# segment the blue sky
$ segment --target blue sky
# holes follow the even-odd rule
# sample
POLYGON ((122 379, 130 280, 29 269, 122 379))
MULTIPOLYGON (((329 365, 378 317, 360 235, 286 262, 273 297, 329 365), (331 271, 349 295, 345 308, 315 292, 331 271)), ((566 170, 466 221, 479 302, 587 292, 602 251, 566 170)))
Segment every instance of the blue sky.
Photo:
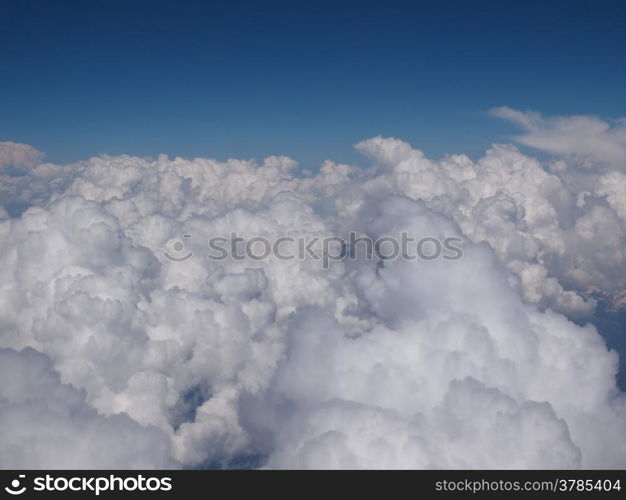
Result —
POLYGON ((460 151, 477 157, 491 143, 516 132, 515 127, 487 115, 487 109, 501 105, 553 114, 593 114, 613 118, 626 115, 625 3, 604 1, 548 2, 368 2, 273 2, 221 3, 199 2, 60 2, 21 0, 0 3, 0 140, 26 142, 47 153, 48 160, 66 162, 101 153, 151 155, 163 152, 171 155, 254 158, 286 153, 310 168, 327 158, 352 162, 357 157, 350 145, 377 134, 400 137, 434 157, 460 151))

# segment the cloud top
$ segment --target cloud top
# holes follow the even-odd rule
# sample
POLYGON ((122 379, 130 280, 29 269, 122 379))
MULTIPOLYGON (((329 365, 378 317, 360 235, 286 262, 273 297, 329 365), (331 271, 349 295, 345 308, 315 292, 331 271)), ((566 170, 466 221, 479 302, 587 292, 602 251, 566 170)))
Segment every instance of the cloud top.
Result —
POLYGON ((44 155, 36 149, 26 144, 7 141, 5 142, 0 142, 0 171, 7 167, 12 167, 17 170, 33 168, 42 162, 44 155))
MULTIPOLYGON (((567 318, 591 319, 598 301, 623 298, 625 259, 624 173, 606 166, 579 176, 568 157, 544 164, 509 145, 494 145, 477 163, 460 154, 434 161, 400 139, 375 137, 355 146, 372 161, 367 167, 326 162, 314 176, 294 176, 294 160, 274 156, 262 162, 175 158, 99 157, 68 165, 40 164, 24 173, 4 172, 1 198, 7 209, 0 221, 0 368, 3 372, 0 402, 3 425, 13 430, 0 436, 1 466, 225 467, 242 462, 275 468, 554 467, 626 467, 626 441, 626 400, 614 383, 619 361, 592 325, 579 326, 567 318), (326 270, 317 260, 229 260, 218 262, 204 258, 208 237, 233 233, 249 238, 344 236, 350 231, 378 237, 422 236, 463 238, 462 260, 336 261, 326 270), (193 259, 171 262, 163 252, 183 236, 193 259), (83 457, 106 441, 109 452, 92 461, 83 457), (19 213, 9 213, 16 199, 25 206, 19 213), (56 436, 63 436, 64 447, 54 446, 56 436)), ((531 127, 544 127, 543 118, 524 114, 514 116, 531 127)))

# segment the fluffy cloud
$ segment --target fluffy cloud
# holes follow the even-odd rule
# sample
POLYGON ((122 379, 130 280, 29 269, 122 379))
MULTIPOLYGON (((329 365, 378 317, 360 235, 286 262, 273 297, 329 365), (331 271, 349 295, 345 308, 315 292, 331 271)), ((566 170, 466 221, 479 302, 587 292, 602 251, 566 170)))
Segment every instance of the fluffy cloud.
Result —
POLYGON ((42 162, 44 155, 40 151, 26 144, 7 141, 5 142, 0 142, 0 171, 8 166, 18 170, 23 169, 30 169, 42 162))
MULTIPOLYGON (((623 395, 618 397, 614 382, 617 359, 606 347, 592 327, 580 328, 552 311, 541 312, 522 303, 503 269, 499 270, 489 249, 468 246, 462 261, 450 263, 394 261, 381 267, 362 268, 356 281, 357 293, 378 322, 369 330, 355 337, 335 319, 316 308, 294 318, 288 328, 288 347, 269 392, 245 402, 242 411, 251 424, 266 423, 255 432, 262 435, 275 433, 278 446, 270 456, 270 467, 331 467, 614 467, 625 462, 625 442, 610 438, 626 426, 623 395)), ((424 207, 402 198, 385 200, 379 217, 391 235, 400 230, 435 233, 447 227, 446 221, 432 216, 424 207)))
POLYGON ((626 184, 620 182, 620 172, 584 176, 582 181, 568 170, 560 172, 520 153, 515 147, 508 145, 494 145, 476 164, 463 155, 454 155, 437 162, 425 158, 421 152, 398 140, 375 138, 356 145, 359 150, 373 159, 380 169, 377 176, 366 184, 386 193, 399 193, 424 202, 434 211, 445 214, 457 222, 466 236, 476 243, 487 242, 502 263, 520 279, 522 298, 544 308, 550 307, 570 315, 583 317, 592 313, 596 304, 590 291, 600 289, 610 297, 626 289, 626 254, 626 221, 621 203, 626 196, 626 184))
POLYGON ((4 468, 70 468, 74 467, 95 468, 162 468, 171 466, 168 440, 166 435, 154 428, 145 427, 123 414, 106 417, 97 414, 95 410, 85 403, 84 396, 72 386, 60 383, 59 378, 46 356, 29 348, 19 352, 9 349, 0 349, 0 372, 2 380, 0 387, 0 425, 4 430, 0 450, 0 465, 4 468))
POLYGON ((273 156, 263 162, 102 157, 68 165, 40 164, 2 184, 6 213, 0 223, 0 345, 7 367, 0 404, 18 416, 10 420, 15 435, 0 438, 1 451, 21 449, 26 438, 38 444, 28 452, 1 454, 7 466, 40 465, 56 460, 71 468, 91 464, 49 445, 54 436, 62 436, 68 450, 87 450, 102 440, 115 439, 108 460, 131 467, 169 466, 196 467, 248 463, 274 467, 625 467, 626 443, 616 438, 626 432, 626 401, 615 385, 618 360, 592 326, 577 326, 564 316, 591 318, 598 294, 619 297, 623 291, 625 222, 620 172, 604 171, 575 184, 567 167, 543 164, 510 146, 494 145, 478 163, 461 154, 434 161, 402 141, 378 137, 356 145, 374 164, 367 168, 325 162, 317 175, 294 176, 295 161, 273 156), (345 236, 350 230, 372 236, 463 237, 462 260, 337 261, 325 270, 319 260, 207 260, 207 238, 234 233, 249 238, 345 236), (189 260, 171 262, 165 254, 184 233, 189 260))
POLYGON ((500 107, 490 110, 494 116, 508 120, 524 128, 528 132, 524 135, 514 137, 517 141, 524 145, 576 159, 580 163, 587 166, 607 165, 622 170, 626 169, 626 123, 623 119, 618 121, 613 125, 597 117, 583 115, 569 116, 545 117, 535 112, 524 112, 506 107, 500 107))

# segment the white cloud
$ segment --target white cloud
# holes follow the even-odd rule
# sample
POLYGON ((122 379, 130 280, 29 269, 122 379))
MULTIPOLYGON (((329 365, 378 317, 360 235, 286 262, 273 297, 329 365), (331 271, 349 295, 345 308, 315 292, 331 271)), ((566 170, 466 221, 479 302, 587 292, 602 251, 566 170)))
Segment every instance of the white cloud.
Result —
POLYGON ((41 163, 44 157, 43 153, 32 147, 26 144, 7 141, 3 142, 0 142, 0 172, 3 168, 12 167, 16 169, 29 169, 33 168, 41 163))
MULTIPOLYGON (((616 171, 587 176, 584 187, 573 183, 568 169, 550 168, 510 146, 493 146, 478 163, 461 154, 434 161, 400 140, 378 137, 356 145, 375 165, 368 169, 326 162, 316 176, 295 177, 293 159, 270 157, 262 164, 233 160, 103 157, 67 165, 41 164, 24 175, 7 174, 2 189, 6 206, 18 200, 32 206, 18 217, 5 214, 0 226, 0 347, 20 350, 30 347, 44 354, 56 372, 32 351, 5 351, 22 363, 44 364, 36 384, 26 385, 19 376, 3 378, 4 407, 20 395, 36 398, 46 386, 63 394, 49 408, 77 405, 89 416, 76 422, 68 418, 61 428, 70 449, 88 449, 118 424, 120 434, 135 429, 138 438, 115 452, 130 464, 226 465, 237 458, 259 456, 271 467, 625 467, 626 443, 614 437, 626 432, 625 401, 615 385, 617 361, 593 327, 578 327, 556 311, 589 318, 595 305, 587 289, 617 296, 623 292, 625 221, 616 171), (319 261, 212 261, 206 258, 208 237, 236 233, 248 237, 345 235, 350 230, 372 235, 463 236, 465 255, 460 261, 335 262, 325 271, 319 261), (180 264, 164 257, 166 245, 184 234, 193 257, 180 264), (102 433, 91 432, 91 422, 102 422, 102 433)), ((41 436, 41 447, 7 466, 54 461, 54 448, 46 444, 59 425, 57 416, 44 414, 35 430, 36 416, 12 422, 17 437, 41 436)), ((82 465, 60 450, 59 461, 70 467, 82 465)))
MULTIPOLYGON (((447 263, 394 261, 381 268, 360 268, 356 291, 377 321, 375 326, 355 337, 322 310, 309 311, 294 319, 289 328, 289 349, 282 362, 268 395, 243 407, 248 419, 255 423, 255 415, 268 415, 258 433, 275 431, 278 445, 268 464, 275 467, 507 467, 615 467, 625 463, 626 443, 610 438, 624 428, 623 396, 616 397, 614 378, 617 360, 592 328, 581 329, 553 312, 542 313, 521 303, 505 272, 497 267, 488 249, 469 246, 462 261, 447 263)), ((418 204, 401 198, 384 201, 379 218, 390 231, 437 232, 447 225, 418 204)))
POLYGON ((597 117, 583 115, 575 116, 567 116, 545 117, 535 112, 524 112, 506 107, 498 107, 491 110, 492 115, 518 124, 526 130, 527 134, 514 137, 517 141, 524 145, 549 152, 574 158, 584 165, 591 166, 601 164, 622 170, 626 170, 626 125, 623 120, 619 120, 615 123, 611 124, 597 117))
POLYGON ((170 457, 168 440, 166 435, 154 428, 143 427, 126 415, 121 414, 109 417, 98 415, 95 410, 85 403, 83 395, 70 385, 61 384, 48 359, 42 354, 28 348, 19 352, 9 349, 0 349, 0 406, 0 425, 4 430, 0 439, 0 467, 5 468, 49 468, 53 469, 72 468, 128 468, 137 469, 170 467, 174 465, 170 457))

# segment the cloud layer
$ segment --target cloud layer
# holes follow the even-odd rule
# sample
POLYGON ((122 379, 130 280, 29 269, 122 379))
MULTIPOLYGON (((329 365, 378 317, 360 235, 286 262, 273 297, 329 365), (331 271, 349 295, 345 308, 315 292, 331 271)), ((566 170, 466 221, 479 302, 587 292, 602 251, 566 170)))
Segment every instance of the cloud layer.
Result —
POLYGON ((0 224, 0 366, 3 372, 0 400, 3 423, 15 431, 0 438, 0 466, 205 467, 252 463, 259 466, 319 468, 332 467, 626 467, 626 421, 626 400, 615 384, 619 356, 609 350, 593 326, 578 326, 566 318, 591 318, 598 299, 619 303, 625 287, 626 176, 599 157, 602 167, 583 170, 567 158, 543 164, 508 145, 495 145, 477 163, 460 154, 433 161, 401 140, 377 137, 356 145, 371 161, 371 166, 361 167, 326 162, 315 176, 297 175, 293 159, 272 156, 259 165, 253 161, 167 158, 101 157, 69 165, 32 164, 26 173, 4 172, 0 197, 6 209, 0 224), (205 258, 207 238, 236 232, 247 237, 345 236, 351 230, 375 237, 410 235, 464 238, 462 260, 341 261, 324 270, 319 260, 213 261, 205 258), (185 262, 171 262, 163 253, 184 234, 193 235, 184 243, 194 256, 185 262), (96 464, 86 460, 102 442, 112 443, 96 464))
POLYGON ((18 352, 11 349, 0 349, 0 372, 2 380, 0 387, 0 425, 4 429, 0 454, 0 462, 3 467, 26 468, 106 468, 123 466, 140 469, 145 468, 168 468, 174 465, 170 457, 170 444, 166 434, 153 427, 142 426, 123 413, 107 417, 100 415, 85 402, 83 395, 70 385, 60 383, 59 377, 46 356, 28 348, 18 352))

